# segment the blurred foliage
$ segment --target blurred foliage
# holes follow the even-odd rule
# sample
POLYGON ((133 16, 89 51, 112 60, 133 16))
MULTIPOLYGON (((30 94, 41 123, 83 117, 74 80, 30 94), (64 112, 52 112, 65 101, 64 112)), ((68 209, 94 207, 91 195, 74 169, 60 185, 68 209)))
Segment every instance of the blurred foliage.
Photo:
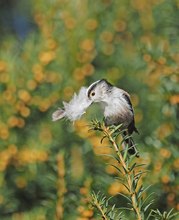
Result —
MULTIPOLYGON (((151 172, 144 179, 148 184, 153 184, 150 190, 156 192, 156 207, 162 212, 172 208, 179 209, 177 194, 179 190, 177 173, 179 169, 178 149, 179 137, 178 133, 179 103, 179 66, 179 30, 178 26, 179 12, 179 0, 153 0, 149 1, 137 0, 100 0, 96 1, 82 0, 55 0, 39 1, 31 0, 31 13, 33 18, 30 22, 34 21, 36 28, 23 39, 19 38, 17 34, 1 36, 0 49, 0 219, 7 220, 28 219, 41 220, 50 219, 81 220, 98 219, 89 207, 90 194, 91 190, 106 192, 113 196, 124 190, 112 176, 116 176, 116 170, 107 165, 108 159, 94 156, 103 153, 108 153, 108 148, 100 144, 100 138, 93 132, 88 131, 89 120, 102 117, 97 108, 91 108, 87 115, 73 125, 65 121, 51 123, 51 114, 60 104, 61 100, 69 100, 74 92, 83 85, 87 86, 94 81, 103 78, 128 91, 131 95, 136 117, 136 123, 141 135, 134 137, 139 146, 141 163, 146 163, 151 172)), ((116 204, 125 203, 121 197, 116 196, 116 204)))

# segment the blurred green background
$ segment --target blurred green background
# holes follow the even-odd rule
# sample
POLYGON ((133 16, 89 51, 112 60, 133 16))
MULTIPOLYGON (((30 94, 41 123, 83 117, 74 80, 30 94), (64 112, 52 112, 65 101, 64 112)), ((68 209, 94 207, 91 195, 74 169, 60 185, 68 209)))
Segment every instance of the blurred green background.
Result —
MULTIPOLYGON (((84 117, 73 125, 69 121, 51 122, 51 115, 62 102, 62 100, 68 101, 81 86, 88 86, 97 79, 105 78, 115 85, 129 92, 134 106, 136 118, 136 125, 141 135, 134 135, 141 156, 139 162, 147 164, 150 171, 143 180, 145 185, 153 184, 149 191, 155 192, 156 203, 153 208, 158 208, 162 211, 172 208, 179 210, 177 195, 179 188, 177 176, 179 165, 178 145, 179 141, 179 104, 179 0, 173 0, 113 0, 48 0, 44 1, 0 0, 0 7, 0 220, 49 220, 53 219, 78 220, 98 219, 94 211, 89 208, 90 194, 91 190, 103 192, 110 196, 124 191, 123 187, 114 178, 116 171, 106 164, 107 160, 98 156, 109 151, 100 144, 100 137, 94 133, 88 131, 90 120, 96 118, 102 118, 97 106, 91 108, 84 117)), ((124 205, 122 198, 117 195, 114 199, 117 206, 124 205)))

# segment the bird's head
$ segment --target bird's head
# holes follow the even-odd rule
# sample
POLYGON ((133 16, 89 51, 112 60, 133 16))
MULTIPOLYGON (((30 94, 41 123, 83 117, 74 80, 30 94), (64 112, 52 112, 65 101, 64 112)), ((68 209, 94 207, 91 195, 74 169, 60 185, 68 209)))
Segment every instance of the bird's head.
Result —
POLYGON ((109 93, 110 93, 113 86, 106 80, 104 79, 100 80, 99 80, 90 85, 87 90, 87 95, 89 99, 93 102, 105 102, 105 101, 108 97, 109 93))

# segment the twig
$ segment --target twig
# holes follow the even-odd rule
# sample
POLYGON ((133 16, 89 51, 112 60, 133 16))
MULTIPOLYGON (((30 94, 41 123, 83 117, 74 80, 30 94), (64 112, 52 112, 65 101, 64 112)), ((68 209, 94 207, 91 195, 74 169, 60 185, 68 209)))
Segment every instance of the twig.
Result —
POLYGON ((129 188, 129 192, 131 197, 132 203, 133 208, 137 216, 137 220, 142 220, 142 215, 140 211, 140 209, 137 203, 137 201, 136 192, 132 190, 132 181, 129 168, 128 167, 126 163, 125 164, 125 159, 124 159, 122 154, 121 154, 117 145, 114 139, 111 134, 112 133, 108 131, 110 130, 105 127, 107 126, 103 126, 103 130, 105 134, 109 139, 112 144, 115 151, 120 160, 121 164, 123 167, 125 171, 122 171, 124 176, 125 175, 126 175, 127 183, 129 188))

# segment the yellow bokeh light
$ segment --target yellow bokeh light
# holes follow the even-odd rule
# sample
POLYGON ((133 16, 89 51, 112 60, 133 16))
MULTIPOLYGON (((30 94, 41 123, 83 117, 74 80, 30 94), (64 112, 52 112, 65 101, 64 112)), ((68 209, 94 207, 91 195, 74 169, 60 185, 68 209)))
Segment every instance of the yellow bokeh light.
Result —
POLYGON ((22 101, 26 103, 30 101, 31 97, 30 93, 26 90, 22 89, 18 91, 18 96, 22 101))

